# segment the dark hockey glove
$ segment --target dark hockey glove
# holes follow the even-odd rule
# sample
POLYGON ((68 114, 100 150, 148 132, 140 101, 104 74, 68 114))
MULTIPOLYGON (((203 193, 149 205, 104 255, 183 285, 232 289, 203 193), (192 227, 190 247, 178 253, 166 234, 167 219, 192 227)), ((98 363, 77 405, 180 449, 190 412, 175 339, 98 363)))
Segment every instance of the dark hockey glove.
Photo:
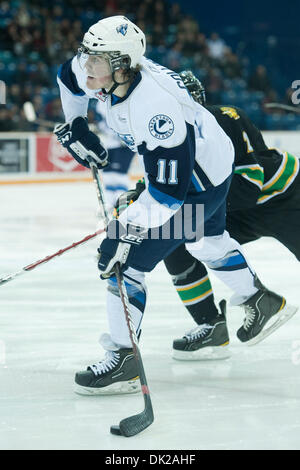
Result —
POLYGON ((79 116, 72 121, 64 124, 59 124, 55 126, 54 132, 58 140, 80 164, 89 169, 89 164, 88 160, 90 160, 96 164, 98 169, 104 168, 108 163, 108 153, 101 143, 101 142, 97 135, 90 131, 88 126, 87 119, 81 116, 79 116))
POLYGON ((145 189, 145 183, 144 178, 137 182, 135 189, 130 190, 121 194, 121 195, 116 202, 114 209, 113 216, 117 219, 125 209, 131 204, 137 200, 140 195, 145 189))
POLYGON ((133 245, 140 246, 146 234, 146 230, 141 227, 130 224, 128 224, 125 228, 118 220, 114 219, 109 222, 107 229, 107 237, 102 242, 98 250, 99 256, 98 267, 101 272, 100 278, 106 279, 114 275, 114 270, 115 264, 119 262, 121 266, 121 271, 126 270, 130 263, 130 250, 133 245))

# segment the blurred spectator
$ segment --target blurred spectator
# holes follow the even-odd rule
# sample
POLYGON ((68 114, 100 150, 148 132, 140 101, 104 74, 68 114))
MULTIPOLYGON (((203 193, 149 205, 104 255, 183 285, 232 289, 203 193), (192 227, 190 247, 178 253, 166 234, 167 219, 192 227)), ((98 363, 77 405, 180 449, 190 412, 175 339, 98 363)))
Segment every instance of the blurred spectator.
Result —
POLYGON ((23 103, 27 101, 31 101, 34 97, 33 89, 30 83, 28 82, 24 85, 26 86, 22 86, 21 90, 22 102, 23 103))
POLYGON ((266 114, 282 114, 286 113, 284 111, 277 108, 265 108, 264 105, 268 103, 278 103, 278 96, 277 92, 273 89, 269 89, 265 94, 263 99, 262 102, 263 109, 266 114))
POLYGON ((248 86, 250 90, 259 91, 261 91, 265 93, 269 92, 272 88, 272 86, 269 77, 268 78, 266 67, 262 65, 258 65, 255 70, 255 71, 250 77, 248 82, 248 86))
POLYGON ((212 105, 221 103, 221 91, 223 90, 224 86, 220 70, 218 68, 214 67, 213 68, 209 68, 208 72, 204 80, 204 84, 208 103, 212 105))
POLYGON ((154 24, 158 23, 162 25, 166 28, 168 21, 166 6, 166 3, 161 0, 156 0, 153 6, 152 5, 153 10, 153 14, 154 24))
POLYGON ((208 56, 208 47, 206 37, 203 33, 199 32, 196 37, 197 52, 202 54, 208 56))
MULTIPOLYGON (((102 18, 117 14, 127 16, 145 32, 147 40, 146 56, 178 72, 186 67, 196 72, 207 88, 208 102, 221 104, 225 85, 227 90, 231 89, 230 82, 233 81, 238 88, 241 81, 245 96, 249 95, 249 102, 259 107, 261 99, 256 92, 264 92, 264 102, 276 101, 272 84, 263 65, 259 65, 252 76, 248 79, 249 58, 240 52, 244 49, 239 46, 239 53, 227 46, 224 40, 214 31, 206 37, 197 20, 192 16, 185 13, 179 3, 168 4, 168 0, 105 0, 101 2, 91 0, 87 3, 82 0, 57 0, 52 4, 43 0, 13 0, 9 2, 0 0, 0 67, 1 79, 7 83, 7 108, 5 112, 1 107, 1 130, 9 128, 29 130, 38 129, 37 125, 27 123, 23 116, 22 106, 26 100, 34 103, 39 118, 60 122, 63 118, 57 94, 56 74, 58 65, 74 56, 84 33, 91 25, 102 18), (249 91, 243 88, 247 80, 249 91)), ((285 100, 290 104, 292 91, 287 92, 285 100)))
POLYGON ((23 105, 23 101, 21 93, 21 89, 20 85, 15 83, 10 86, 8 90, 8 101, 11 103, 20 107, 23 105))
POLYGON ((42 88, 40 87, 35 87, 34 94, 34 96, 32 98, 32 103, 34 107, 37 118, 41 119, 45 119, 46 117, 46 112, 45 107, 42 96, 42 88))
POLYGON ((194 57, 195 66, 199 68, 203 69, 203 71, 207 71, 210 68, 211 64, 211 60, 208 54, 208 48, 207 44, 206 37, 203 33, 198 33, 195 43, 196 44, 196 48, 195 52, 194 57))
POLYGON ((44 50, 45 46, 45 39, 40 30, 34 30, 32 34, 32 46, 34 50, 40 53, 44 50))
POLYGON ((15 130, 15 126, 13 122, 12 123, 11 115, 10 111, 3 105, 0 105, 0 126, 1 132, 7 132, 15 130))
POLYGON ((64 19, 64 13, 63 9, 61 5, 56 5, 53 7, 52 16, 52 20, 56 23, 61 23, 64 19))
POLYGON ((176 42, 168 51, 166 55, 166 66, 172 70, 179 71, 180 69, 182 54, 182 43, 178 42, 176 42))
POLYGON ((178 26, 178 31, 183 33, 184 34, 188 34, 186 35, 192 34, 196 35, 199 31, 199 25, 198 23, 193 17, 189 16, 183 16, 178 26))
POLYGON ((210 37, 207 41, 208 49, 208 53, 211 58, 217 60, 221 60, 223 57, 226 49, 226 45, 224 40, 220 38, 219 34, 215 32, 213 32, 210 37))
POLYGON ((164 44, 165 33, 165 29, 162 23, 155 23, 152 32, 153 37, 152 44, 152 45, 157 46, 164 44))
POLYGON ((56 98, 52 100, 47 104, 45 109, 46 119, 50 121, 56 122, 60 122, 64 120, 61 104, 60 98, 56 98))
POLYGON ((235 55, 229 47, 225 47, 224 54, 222 59, 220 65, 226 78, 234 79, 235 78, 241 78, 242 76, 242 66, 237 55, 235 55))
POLYGON ((183 15, 181 9, 180 4, 178 3, 172 3, 171 7, 169 11, 169 24, 174 25, 175 25, 179 24, 180 20, 181 20, 183 15))
POLYGON ((28 121, 25 116, 23 109, 20 109, 16 118, 14 121, 14 130, 22 132, 27 132, 36 131, 37 127, 35 124, 28 121))
POLYGON ((40 85, 44 87, 51 87, 52 85, 51 79, 49 76, 49 72, 47 67, 43 62, 39 61, 34 67, 32 71, 29 74, 30 82, 34 85, 40 85))
POLYGON ((29 26, 30 22, 30 16, 29 12, 24 4, 23 5, 21 4, 17 12, 16 19, 17 24, 25 28, 29 26))
POLYGON ((9 23, 12 18, 13 14, 13 9, 10 8, 9 2, 5 1, 4 1, 0 3, 0 27, 6 27, 9 23))

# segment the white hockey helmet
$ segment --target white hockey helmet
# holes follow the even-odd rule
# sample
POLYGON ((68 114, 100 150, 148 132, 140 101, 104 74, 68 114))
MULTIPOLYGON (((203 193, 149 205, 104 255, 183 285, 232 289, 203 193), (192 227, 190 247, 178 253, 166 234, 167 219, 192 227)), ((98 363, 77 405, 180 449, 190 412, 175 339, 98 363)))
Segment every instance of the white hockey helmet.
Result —
POLYGON ((124 16, 117 15, 103 19, 92 25, 84 36, 79 52, 90 55, 101 55, 106 52, 110 60, 111 67, 113 72, 119 68, 124 67, 128 69, 136 67, 140 61, 145 52, 146 46, 146 41, 145 36, 141 29, 124 16))

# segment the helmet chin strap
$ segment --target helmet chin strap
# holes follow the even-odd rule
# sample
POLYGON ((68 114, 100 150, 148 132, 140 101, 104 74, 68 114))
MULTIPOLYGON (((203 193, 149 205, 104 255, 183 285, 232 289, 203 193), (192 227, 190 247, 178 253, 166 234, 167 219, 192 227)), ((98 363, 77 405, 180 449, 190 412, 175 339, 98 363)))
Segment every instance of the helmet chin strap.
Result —
POLYGON ((129 75, 128 79, 123 82, 117 82, 115 78, 115 73, 116 75, 117 70, 113 71, 112 76, 113 81, 114 83, 110 90, 106 91, 106 94, 112 94, 119 86, 124 85, 128 83, 129 83, 133 76, 133 75, 129 68, 128 73, 129 71, 129 75))

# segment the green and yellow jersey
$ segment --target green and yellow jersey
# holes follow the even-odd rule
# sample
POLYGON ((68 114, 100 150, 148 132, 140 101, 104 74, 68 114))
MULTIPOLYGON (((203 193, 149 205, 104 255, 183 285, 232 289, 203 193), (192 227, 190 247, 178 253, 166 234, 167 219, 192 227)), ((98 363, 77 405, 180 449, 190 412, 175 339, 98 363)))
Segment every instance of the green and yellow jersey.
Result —
POLYGON ((207 106, 207 108, 215 117, 219 124, 231 139, 235 149, 235 166, 234 175, 227 200, 227 209, 232 210, 243 209, 252 207, 266 203, 285 194, 292 186, 299 172, 299 159, 287 152, 282 152, 276 149, 269 149, 265 143, 262 134, 251 121, 245 112, 238 108, 227 106, 207 106))

